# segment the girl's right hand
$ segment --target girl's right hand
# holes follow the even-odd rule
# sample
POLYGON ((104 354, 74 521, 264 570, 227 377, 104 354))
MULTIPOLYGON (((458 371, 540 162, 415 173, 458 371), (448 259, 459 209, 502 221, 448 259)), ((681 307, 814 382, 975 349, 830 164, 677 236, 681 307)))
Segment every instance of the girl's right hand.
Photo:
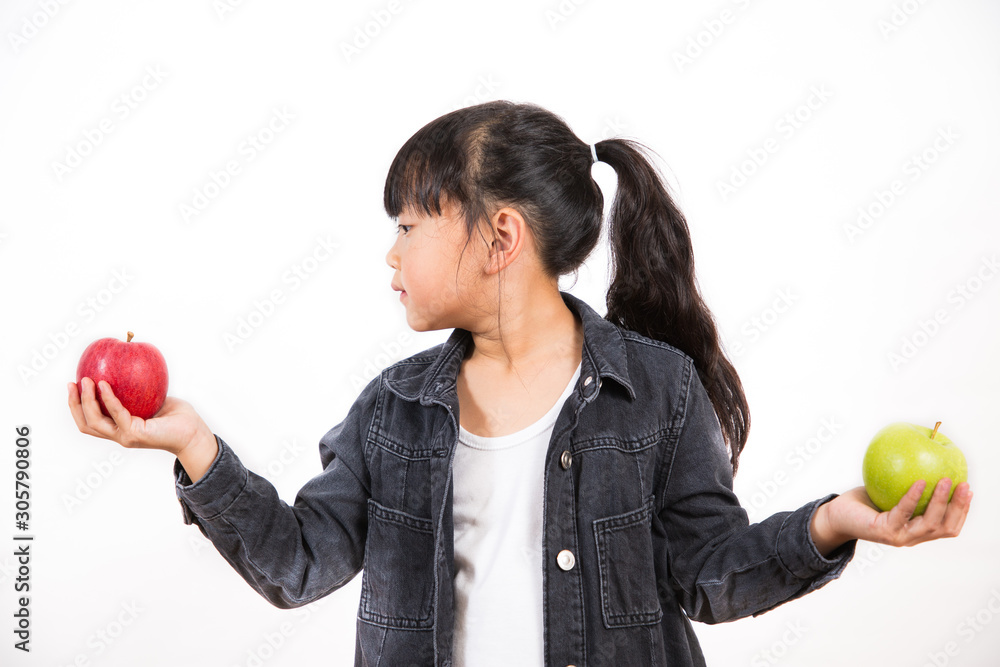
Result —
POLYGON ((111 440, 127 448, 145 448, 166 450, 179 457, 184 453, 190 453, 195 448, 214 448, 216 444, 214 434, 189 403, 183 400, 167 396, 163 405, 154 417, 145 420, 131 415, 115 396, 109 384, 102 380, 97 388, 111 418, 102 414, 95 392, 95 384, 91 378, 85 377, 81 379, 81 392, 75 382, 68 382, 68 403, 75 422, 82 433, 111 440))

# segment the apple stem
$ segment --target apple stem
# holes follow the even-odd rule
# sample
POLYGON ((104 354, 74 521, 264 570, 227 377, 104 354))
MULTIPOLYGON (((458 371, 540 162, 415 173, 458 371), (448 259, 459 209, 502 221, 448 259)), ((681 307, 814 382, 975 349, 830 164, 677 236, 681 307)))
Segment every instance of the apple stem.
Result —
POLYGON ((935 425, 933 431, 930 436, 930 439, 934 439, 935 436, 942 422, 938 421, 935 425))
POLYGON ((127 331, 127 338, 126 342, 130 342, 132 339, 134 335, 133 332, 129 331, 128 333, 127 331))

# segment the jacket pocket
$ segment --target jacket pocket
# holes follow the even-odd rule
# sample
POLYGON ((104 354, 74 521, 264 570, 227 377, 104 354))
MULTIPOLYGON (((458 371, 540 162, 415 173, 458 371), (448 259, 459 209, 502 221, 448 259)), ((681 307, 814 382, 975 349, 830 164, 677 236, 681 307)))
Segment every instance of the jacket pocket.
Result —
POLYGON ((413 629, 431 628, 433 623, 434 537, 432 521, 384 506, 369 497, 368 502, 368 527, 359 612, 360 619, 382 626, 413 629))
POLYGON ((604 623, 607 628, 635 626, 657 623, 662 617, 662 610, 659 603, 652 545, 651 522, 653 499, 651 494, 639 509, 592 521, 597 549, 601 588, 601 600, 604 623))

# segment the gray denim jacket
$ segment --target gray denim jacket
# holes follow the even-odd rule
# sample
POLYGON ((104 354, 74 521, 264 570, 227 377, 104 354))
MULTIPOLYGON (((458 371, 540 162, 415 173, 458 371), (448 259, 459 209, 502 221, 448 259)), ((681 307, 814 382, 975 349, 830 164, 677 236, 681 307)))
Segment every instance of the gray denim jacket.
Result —
MULTIPOLYGON (((691 359, 676 348, 614 325, 577 297, 562 291, 563 300, 583 320, 584 340, 580 381, 561 409, 550 440, 544 471, 543 578, 545 664, 550 667, 658 666, 683 667, 706 664, 689 619, 713 624, 762 613, 837 579, 854 554, 856 541, 847 542, 825 559, 815 548, 809 533, 810 516, 836 493, 751 525, 732 488, 732 471, 718 421, 691 359)), ((356 639, 356 666, 450 666, 454 619, 452 473, 459 418, 456 378, 472 334, 457 327, 445 342, 389 366, 367 384, 344 418, 318 441, 322 471, 303 486, 289 507, 266 479, 248 470, 218 435, 219 453, 204 476, 194 484, 176 459, 173 473, 185 523, 194 523, 256 591, 279 609, 308 604, 344 586, 363 569, 356 639)))

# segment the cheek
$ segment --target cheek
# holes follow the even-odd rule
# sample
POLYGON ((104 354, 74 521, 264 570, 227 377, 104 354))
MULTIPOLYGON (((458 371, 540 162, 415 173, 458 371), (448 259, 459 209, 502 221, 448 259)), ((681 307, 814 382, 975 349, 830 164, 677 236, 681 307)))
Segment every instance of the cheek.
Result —
POLYGON ((403 261, 403 285, 410 296, 420 298, 431 293, 434 289, 435 282, 433 265, 423 260, 418 253, 409 253, 403 261))
POLYGON ((439 261, 438 262, 423 266, 413 284, 413 289, 419 291, 414 295, 420 310, 430 316, 438 315, 443 316, 452 311, 456 300, 455 273, 455 267, 439 261))

